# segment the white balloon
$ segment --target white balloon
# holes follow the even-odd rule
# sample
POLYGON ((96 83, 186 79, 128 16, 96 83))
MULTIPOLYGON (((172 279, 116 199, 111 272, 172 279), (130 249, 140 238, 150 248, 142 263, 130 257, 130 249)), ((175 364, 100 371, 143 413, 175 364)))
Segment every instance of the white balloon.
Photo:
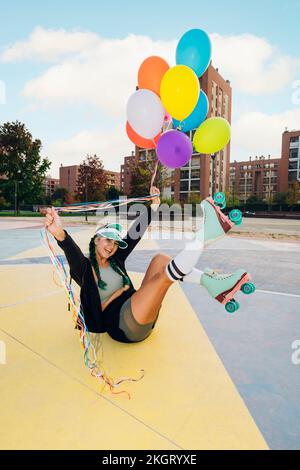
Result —
POLYGON ((146 89, 140 89, 133 93, 130 97, 127 104, 127 120, 137 134, 144 138, 153 139, 160 131, 164 122, 165 111, 160 99, 154 92, 146 89))

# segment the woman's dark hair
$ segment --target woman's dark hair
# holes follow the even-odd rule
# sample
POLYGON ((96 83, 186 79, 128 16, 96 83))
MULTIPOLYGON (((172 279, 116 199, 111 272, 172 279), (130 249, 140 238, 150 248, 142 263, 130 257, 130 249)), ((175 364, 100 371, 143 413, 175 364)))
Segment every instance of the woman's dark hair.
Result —
MULTIPOLYGON (((91 263, 95 270, 98 281, 98 287, 103 290, 106 290, 107 284, 101 279, 99 267, 96 256, 96 252, 95 239, 97 238, 97 234, 91 238, 89 245, 89 256, 91 263)), ((113 256, 108 259, 108 260, 112 269, 120 275, 122 276, 123 280, 123 286, 127 285, 131 285, 130 279, 129 278, 122 270, 118 265, 116 261, 113 256)))

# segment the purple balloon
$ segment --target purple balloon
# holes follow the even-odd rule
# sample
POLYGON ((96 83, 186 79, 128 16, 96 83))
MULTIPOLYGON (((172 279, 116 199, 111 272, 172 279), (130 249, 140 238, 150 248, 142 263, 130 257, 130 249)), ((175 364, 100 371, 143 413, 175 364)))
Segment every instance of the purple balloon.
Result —
POLYGON ((161 163, 168 167, 173 168, 179 168, 183 166, 188 162, 192 155, 193 149, 192 143, 185 133, 176 130, 171 130, 164 133, 160 138, 157 144, 156 150, 157 156, 161 163))

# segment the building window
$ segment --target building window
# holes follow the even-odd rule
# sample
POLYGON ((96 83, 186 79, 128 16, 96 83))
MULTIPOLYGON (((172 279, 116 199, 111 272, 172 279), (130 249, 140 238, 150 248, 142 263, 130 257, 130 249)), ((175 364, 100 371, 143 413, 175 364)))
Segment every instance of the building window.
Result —
POLYGON ((294 136, 296 137, 291 137, 290 139, 290 143, 300 142, 299 141, 299 136, 294 136))
POLYGON ((295 161, 291 162, 290 160, 288 169, 291 170, 297 170, 298 166, 298 161, 295 161))
POLYGON ((289 171, 288 178, 289 182, 296 181, 297 181, 297 171, 289 171))
POLYGON ((290 149, 289 154, 289 159, 298 158, 298 149, 296 148, 292 148, 294 149, 290 149))
POLYGON ((200 178, 200 169, 192 169, 191 172, 191 177, 192 179, 199 178, 200 178))
POLYGON ((182 181, 180 181, 180 191, 188 191, 189 187, 188 189, 189 182, 186 180, 182 181))
POLYGON ((183 201, 187 201, 188 197, 188 193, 180 193, 180 200, 183 201))
POLYGON ((197 156, 193 156, 191 160, 191 166, 193 167, 200 166, 200 155, 195 155, 197 156))
POLYGON ((191 181, 191 185, 190 189, 193 191, 194 190, 200 190, 200 181, 199 179, 197 180, 193 180, 191 181))
POLYGON ((185 170, 181 170, 180 173, 180 178, 181 180, 185 179, 189 179, 189 170, 187 169, 185 170))

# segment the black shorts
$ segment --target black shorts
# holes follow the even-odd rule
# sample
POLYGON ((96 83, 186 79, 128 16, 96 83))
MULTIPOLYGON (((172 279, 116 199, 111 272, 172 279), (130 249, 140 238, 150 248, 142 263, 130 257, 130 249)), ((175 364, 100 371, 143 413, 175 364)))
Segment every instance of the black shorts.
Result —
POLYGON ((132 313, 131 304, 131 297, 136 290, 130 289, 126 291, 106 308, 104 312, 105 314, 107 331, 111 338, 117 341, 127 343, 131 343, 143 341, 145 339, 150 335, 158 318, 153 322, 146 324, 141 324, 137 322, 132 313))

